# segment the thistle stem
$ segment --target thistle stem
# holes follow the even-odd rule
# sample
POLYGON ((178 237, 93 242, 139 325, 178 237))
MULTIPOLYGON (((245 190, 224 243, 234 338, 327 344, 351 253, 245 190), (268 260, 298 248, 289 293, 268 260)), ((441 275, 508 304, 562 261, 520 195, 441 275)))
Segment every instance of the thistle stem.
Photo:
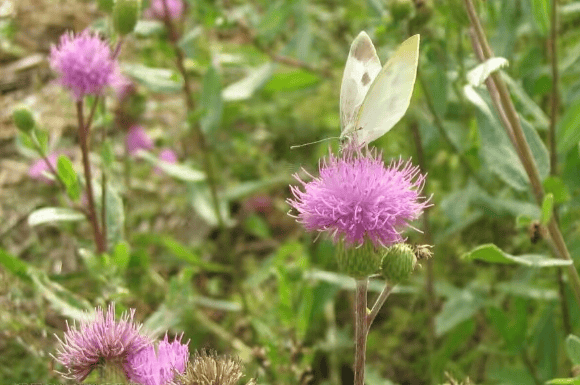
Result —
POLYGON ((89 160, 88 135, 89 135, 89 122, 85 125, 83 111, 83 101, 79 100, 77 103, 77 107, 79 140, 81 149, 86 185, 88 205, 88 218, 93 230, 96 247, 98 253, 102 253, 106 251, 106 241, 103 237, 99 226, 98 219, 95 208, 95 203, 93 193, 91 168, 89 160))
POLYGON ((368 278, 356 279, 355 315, 355 352, 354 375, 354 385, 364 385, 366 353, 366 345, 368 333, 367 302, 368 278))

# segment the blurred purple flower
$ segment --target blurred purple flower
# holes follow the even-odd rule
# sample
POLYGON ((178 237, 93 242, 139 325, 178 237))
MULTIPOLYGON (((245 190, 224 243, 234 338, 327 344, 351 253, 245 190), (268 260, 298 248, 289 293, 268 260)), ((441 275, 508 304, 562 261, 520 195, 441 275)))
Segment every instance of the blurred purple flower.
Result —
POLYGON ((111 85, 116 95, 119 102, 123 102, 127 96, 135 92, 135 86, 131 79, 124 75, 117 66, 117 70, 115 72, 111 81, 111 85))
POLYGON ((76 99, 80 100, 86 95, 99 95, 104 87, 110 85, 113 80, 117 65, 117 62, 113 59, 110 47, 96 35, 86 30, 75 36, 71 33, 66 33, 61 36, 59 46, 51 46, 50 62, 51 66, 59 75, 59 81, 63 86, 71 91, 76 99))
POLYGON ((53 153, 48 155, 46 160, 42 158, 34 162, 30 167, 28 171, 28 174, 30 178, 50 184, 54 183, 54 181, 46 176, 45 177, 45 173, 51 174, 50 168, 49 164, 56 170, 58 158, 60 155, 60 153, 53 153), (48 160, 48 163, 45 161, 48 160))
MULTIPOLYGON (((163 161, 167 163, 173 164, 177 163, 178 159, 176 153, 172 150, 168 148, 162 150, 159 154, 159 160, 163 161)), ((155 167, 154 172, 157 174, 163 174, 163 170, 159 167, 155 167)))
POLYGON ((174 380, 175 373, 184 373, 189 356, 188 343, 181 344, 182 335, 175 339, 170 343, 166 334, 164 339, 158 343, 157 350, 151 345, 132 356, 129 363, 132 367, 133 374, 130 378, 131 381, 146 385, 165 385, 174 380))
POLYGON ((297 186, 290 186, 295 199, 289 199, 288 203, 298 211, 297 219, 309 231, 329 231, 336 242, 343 239, 349 247, 360 246, 367 238, 376 246, 386 246, 403 241, 400 232, 412 220, 418 218, 428 203, 420 194, 422 189, 425 176, 420 174, 419 168, 401 160, 391 162, 387 168, 382 159, 382 154, 372 150, 364 150, 353 141, 346 146, 338 156, 331 154, 327 160, 322 160, 319 166, 320 176, 307 183, 295 175, 296 179, 304 186, 304 192, 297 186))
POLYGON ((148 346, 152 346, 152 340, 140 333, 141 325, 133 322, 135 309, 130 309, 130 313, 124 313, 119 321, 115 321, 115 313, 114 304, 110 304, 106 312, 101 308, 97 308, 93 318, 81 321, 78 328, 75 324, 72 328, 67 324, 67 330, 64 335, 64 342, 59 339, 59 345, 55 359, 68 370, 63 375, 68 378, 78 381, 82 381, 95 369, 103 365, 117 365, 129 379, 134 374, 132 366, 127 363, 132 357, 148 346))
POLYGON ((147 9, 144 13, 146 17, 155 18, 162 20, 165 18, 165 12, 164 1, 166 2, 168 13, 171 19, 175 20, 181 18, 183 14, 184 10, 184 5, 183 0, 151 0, 149 9, 147 9))
POLYGON ((127 151, 130 155, 134 155, 140 150, 149 150, 153 148, 153 142, 144 129, 144 128, 138 125, 134 125, 127 131, 126 138, 126 145, 127 151))

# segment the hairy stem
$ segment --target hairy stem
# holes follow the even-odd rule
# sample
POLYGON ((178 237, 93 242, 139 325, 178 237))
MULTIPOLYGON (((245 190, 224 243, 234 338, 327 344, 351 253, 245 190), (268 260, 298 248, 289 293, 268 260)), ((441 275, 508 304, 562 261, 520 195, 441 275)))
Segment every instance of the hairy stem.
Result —
MULTIPOLYGON (((508 126, 505 127, 508 132, 512 130, 515 141, 515 145, 525 170, 528 175, 534 196, 538 205, 542 205, 544 194, 540 176, 529 146, 526 140, 516 111, 506 85, 503 81, 498 73, 492 73, 490 76, 497 90, 502 108, 506 116, 508 126)), ((488 43, 483 29, 471 0, 464 0, 465 5, 471 24, 475 31, 476 38, 486 60, 493 57, 493 53, 488 43)), ((558 253, 558 257, 565 260, 572 260, 557 222, 554 214, 547 226, 549 235, 553 242, 558 253)), ((574 292, 578 304, 580 307, 580 277, 573 263, 566 268, 567 270, 570 284, 574 292)))
POLYGON ((375 302, 368 316, 367 321, 367 328, 370 329, 370 327, 374 321, 380 310, 391 293, 395 286, 396 285, 390 285, 386 283, 384 288, 375 302))
POLYGON ((81 100, 77 102, 77 107, 79 140, 81 149, 86 185, 88 205, 88 218, 93 230, 96 247, 98 253, 102 253, 106 251, 106 241, 103 237, 99 226, 97 214, 96 214, 92 183, 92 175, 89 157, 88 137, 89 133, 88 126, 89 126, 88 122, 85 127, 83 111, 83 101, 81 100))
POLYGON ((364 385, 366 353, 366 346, 368 331, 367 322, 367 300, 368 278, 356 279, 355 315, 355 352, 354 375, 354 385, 364 385))

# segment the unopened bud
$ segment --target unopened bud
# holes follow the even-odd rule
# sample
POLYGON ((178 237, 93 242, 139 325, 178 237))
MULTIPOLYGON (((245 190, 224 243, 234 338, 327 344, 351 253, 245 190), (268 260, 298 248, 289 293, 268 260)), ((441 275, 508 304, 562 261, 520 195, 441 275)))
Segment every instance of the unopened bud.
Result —
POLYGON ((115 29, 115 31, 121 35, 127 35, 133 31, 139 19, 141 7, 141 0, 116 0, 113 9, 113 22, 115 29))
POLYGON ((414 270, 417 264, 417 258, 413 249, 410 245, 402 243, 391 246, 388 248, 383 257, 381 263, 381 272, 384 278, 393 283, 398 283, 408 278, 414 270))
POLYGON ((361 246, 350 246, 344 243, 344 241, 340 241, 338 245, 338 263, 340 271, 356 279, 365 278, 378 272, 380 267, 381 254, 376 249, 372 242, 366 241, 361 246))
POLYGON ((35 125, 35 121, 31 111, 26 107, 19 107, 13 111, 13 117, 15 124, 19 130, 28 133, 33 129, 35 125))

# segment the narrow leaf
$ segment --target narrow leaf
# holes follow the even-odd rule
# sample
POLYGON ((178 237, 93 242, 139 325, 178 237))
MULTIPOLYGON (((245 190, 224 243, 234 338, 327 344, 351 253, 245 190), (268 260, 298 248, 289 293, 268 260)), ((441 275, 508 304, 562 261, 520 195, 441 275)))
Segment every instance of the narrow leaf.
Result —
POLYGON ((58 175, 61 180, 64 184, 66 188, 67 194, 72 200, 76 200, 80 197, 81 191, 80 186, 77 175, 73 168, 72 163, 69 158, 65 155, 60 155, 57 162, 57 169, 58 175))
POLYGON ((203 115, 200 122, 202 131, 208 134, 218 128, 221 122, 223 110, 223 102, 221 94, 221 82, 220 77, 216 69, 212 66, 207 70, 202 83, 202 91, 200 103, 203 111, 203 115))
POLYGON ((580 338, 576 336, 571 334, 566 339, 566 349, 569 359, 572 361, 573 365, 580 365, 580 338))
POLYGON ((572 261, 569 261, 549 258, 541 255, 529 254, 531 255, 514 256, 506 253, 493 244, 486 244, 477 247, 471 251, 462 255, 461 258, 468 260, 478 260, 491 263, 506 264, 517 264, 525 266, 538 268, 543 267, 551 267, 566 266, 572 264, 572 261))
POLYGON ((41 224, 53 222, 64 221, 79 221, 84 219, 86 217, 81 213, 71 209, 66 208, 50 207, 46 207, 37 210, 30 214, 28 218, 28 224, 31 226, 35 226, 41 224))
POLYGON ((502 68, 508 66, 509 63, 507 59, 500 57, 493 57, 480 64, 473 69, 467 73, 467 79, 470 84, 475 87, 481 86, 485 81, 493 72, 497 71, 502 68))

